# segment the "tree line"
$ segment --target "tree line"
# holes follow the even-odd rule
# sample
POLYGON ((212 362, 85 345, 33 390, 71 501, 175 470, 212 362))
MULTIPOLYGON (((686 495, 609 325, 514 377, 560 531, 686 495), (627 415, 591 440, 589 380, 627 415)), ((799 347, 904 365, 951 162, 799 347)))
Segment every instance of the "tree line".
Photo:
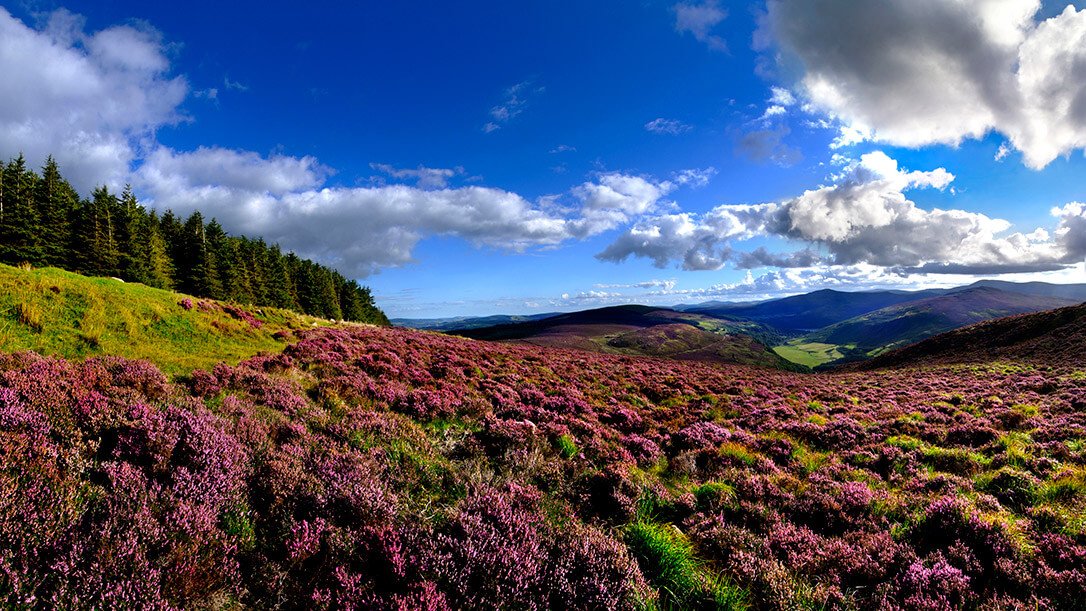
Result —
POLYGON ((100 186, 84 200, 62 176, 55 160, 49 156, 39 174, 28 168, 21 154, 7 163, 0 162, 0 263, 58 267, 91 276, 109 276, 206 298, 238 303, 290 309, 325 318, 387 324, 387 317, 375 306, 369 289, 325 266, 282 251, 277 244, 267 244, 263 240, 228 235, 216 220, 206 221, 198 210, 184 219, 167 210, 161 215, 140 205, 128 186, 119 196, 100 186))

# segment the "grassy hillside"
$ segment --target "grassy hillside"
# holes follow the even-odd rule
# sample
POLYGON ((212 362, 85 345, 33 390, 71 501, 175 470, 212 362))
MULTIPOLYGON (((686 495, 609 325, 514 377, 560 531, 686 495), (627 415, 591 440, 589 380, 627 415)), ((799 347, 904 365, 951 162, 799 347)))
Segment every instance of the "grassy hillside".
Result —
POLYGON ((43 354, 77 358, 99 355, 112 355, 152 361, 168 374, 186 373, 196 368, 208 368, 221 361, 235 363, 262 351, 277 352, 285 346, 293 330, 329 323, 325 320, 273 308, 247 309, 108 278, 91 278, 53 268, 25 269, 0 264, 0 351, 32 350, 43 354))

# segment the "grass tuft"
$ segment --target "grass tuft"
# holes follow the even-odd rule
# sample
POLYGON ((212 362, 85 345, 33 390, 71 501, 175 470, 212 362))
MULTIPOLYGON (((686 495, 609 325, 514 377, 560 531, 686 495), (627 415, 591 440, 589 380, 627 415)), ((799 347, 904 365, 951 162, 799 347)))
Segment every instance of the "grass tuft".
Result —
POLYGON ((660 592, 660 609, 746 609, 748 597, 746 592, 726 579, 716 574, 697 557, 693 546, 685 536, 672 526, 643 521, 630 523, 626 528, 626 541, 648 579, 660 592))

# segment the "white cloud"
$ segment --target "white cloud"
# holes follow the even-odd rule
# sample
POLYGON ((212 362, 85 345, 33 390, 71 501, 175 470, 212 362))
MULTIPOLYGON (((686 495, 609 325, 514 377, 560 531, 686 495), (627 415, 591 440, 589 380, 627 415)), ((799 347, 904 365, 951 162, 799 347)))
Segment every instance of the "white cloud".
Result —
POLYGON ((830 117, 840 125, 839 147, 870 140, 911 147, 939 144, 953 145, 996 131, 1005 135, 1029 167, 1042 168, 1058 157, 1086 147, 1086 13, 1069 6, 1058 15, 1039 21, 1040 0, 892 0, 858 3, 845 0, 815 0, 804 2, 770 0, 756 39, 775 47, 786 73, 797 66, 802 72, 798 87, 807 101, 806 108, 830 117))
POLYGON ((64 169, 65 175, 83 194, 102 182, 115 186, 122 185, 143 141, 152 137, 156 128, 183 120, 178 108, 189 88, 184 78, 170 76, 164 43, 158 33, 145 27, 117 26, 92 33, 85 32, 82 18, 62 10, 52 14, 44 30, 31 29, 0 7, 0 147, 3 158, 23 152, 32 168, 39 166, 52 153, 64 169))
POLYGON ((1086 258, 1086 206, 1075 202, 1051 211, 1057 222, 1055 231, 1013 232, 1010 222, 978 213, 960 210, 922 209, 905 196, 907 190, 925 188, 946 189, 955 177, 944 169, 913 171, 901 170, 894 159, 876 151, 847 166, 831 185, 819 187, 787 200, 755 205, 721 205, 702 215, 673 213, 644 218, 617 238, 597 256, 602 260, 619 262, 631 257, 643 257, 662 268, 676 262, 688 270, 718 270, 732 260, 739 267, 806 267, 823 264, 850 266, 865 264, 893 270, 939 273, 987 273, 1056 270, 1086 258), (773 237, 809 245, 797 251, 772 253, 764 248, 737 253, 735 243, 757 236, 773 237))
POLYGON ((561 144, 550 150, 550 154, 555 154, 567 152, 574 152, 578 149, 569 145, 561 144))
POLYGON ((777 87, 771 87, 771 96, 769 100, 772 105, 783 107, 788 107, 794 105, 796 101, 795 97, 791 91, 785 88, 777 87))
POLYGON ((652 133, 668 135, 676 135, 690 131, 692 127, 678 120, 663 118, 657 118, 644 124, 644 129, 652 133))
POLYGON ((723 51, 727 50, 727 45, 721 37, 712 33, 713 29, 727 17, 727 11, 719 7, 717 0, 706 0, 698 4, 682 3, 673 6, 676 18, 675 25, 676 30, 681 33, 689 32, 699 41, 708 45, 711 49, 723 51))
POLYGON ((712 166, 700 169, 698 168, 686 169, 673 173, 672 179, 676 184, 693 188, 700 188, 708 185, 711 179, 718 171, 712 166))
POLYGON ((599 289, 613 289, 634 288, 668 290, 672 290, 678 282, 674 279, 654 279, 632 283, 619 283, 615 284, 603 283, 594 284, 594 288, 599 289))
POLYGON ((367 276, 385 267, 410 264, 416 244, 429 236, 455 236, 481 247, 490 247, 517 252, 589 237, 627 223, 632 218, 653 211, 659 200, 674 187, 671 182, 655 182, 644 177, 610 173, 576 187, 565 196, 576 205, 561 210, 548 197, 533 203, 513 192, 483 187, 447 188, 421 184, 422 179, 437 180, 424 171, 381 168, 421 182, 419 187, 396 185, 355 188, 327 187, 324 183, 329 171, 311 157, 261 156, 248 152, 206 147, 185 154, 161 147, 149 156, 135 176, 135 187, 150 196, 148 203, 160 210, 171 209, 183 215, 199 209, 205 216, 218 218, 229 232, 263 237, 301 255, 328 263, 355 277, 367 276))
POLYGON ((449 179, 464 173, 464 167, 448 168, 432 168, 421 166, 414 169, 401 169, 388 164, 371 163, 370 167, 393 178, 412 180, 416 182, 417 186, 423 189, 442 189, 447 188, 449 179))

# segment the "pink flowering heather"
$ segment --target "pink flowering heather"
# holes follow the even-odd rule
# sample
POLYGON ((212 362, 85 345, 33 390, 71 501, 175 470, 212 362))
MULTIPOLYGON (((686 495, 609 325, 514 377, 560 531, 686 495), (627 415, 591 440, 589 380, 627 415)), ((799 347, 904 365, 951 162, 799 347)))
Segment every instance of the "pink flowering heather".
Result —
MULTIPOLYGON (((0 356, 0 601, 14 608, 163 608, 243 607, 407 609, 616 609, 701 607, 950 609, 965 608, 1074 609, 1086 596, 1086 381, 1079 369, 1033 365, 973 365, 815 375, 487 343, 398 329, 353 327, 299 331, 284 352, 196 372, 172 383, 149 363, 112 358, 67 361, 23 353, 0 356)), ((252 324, 239 307, 232 317, 252 324)))

